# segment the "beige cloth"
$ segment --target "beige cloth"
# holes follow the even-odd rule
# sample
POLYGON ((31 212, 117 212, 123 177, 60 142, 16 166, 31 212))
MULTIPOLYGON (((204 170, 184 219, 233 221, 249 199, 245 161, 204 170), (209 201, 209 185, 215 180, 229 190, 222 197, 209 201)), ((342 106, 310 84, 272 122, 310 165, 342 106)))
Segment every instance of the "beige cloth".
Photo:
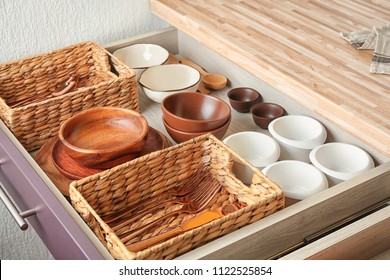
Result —
POLYGON ((386 74, 390 74, 390 23, 389 23, 381 27, 375 27, 370 30, 365 29, 356 31, 350 33, 340 32, 341 36, 352 44, 352 46, 358 49, 373 49, 374 51, 370 67, 370 72, 373 73, 386 74))

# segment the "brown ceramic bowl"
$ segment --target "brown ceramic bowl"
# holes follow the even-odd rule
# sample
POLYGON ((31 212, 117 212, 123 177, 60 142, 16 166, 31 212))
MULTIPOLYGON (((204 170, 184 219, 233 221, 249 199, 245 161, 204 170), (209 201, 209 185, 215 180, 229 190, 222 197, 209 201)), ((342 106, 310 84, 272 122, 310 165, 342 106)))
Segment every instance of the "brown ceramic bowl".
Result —
POLYGON ((211 96, 193 92, 183 92, 170 95, 163 100, 161 105, 162 109, 163 117, 168 125, 174 129, 187 132, 201 132, 213 130, 219 128, 227 122, 231 115, 231 110, 229 105, 222 100, 211 96))
POLYGON ((263 103, 259 103, 252 106, 251 108, 251 112, 253 119, 254 122, 260 127, 264 129, 268 129, 268 126, 270 122, 279 117, 283 116, 285 112, 283 107, 277 104, 264 102, 263 103))
POLYGON ((219 139, 222 139, 229 127, 231 121, 230 117, 227 122, 220 127, 216 129, 208 131, 198 132, 187 132, 183 131, 173 128, 167 124, 167 123, 163 118, 163 122, 166 129, 168 133, 176 143, 179 143, 184 142, 191 139, 204 134, 210 133, 212 134, 219 139))
POLYGON ((229 98, 230 104, 235 110, 242 113, 249 112, 251 107, 262 100, 262 97, 260 93, 254 89, 246 87, 237 87, 239 88, 234 88, 230 90, 227 94, 228 98, 229 98))
POLYGON ((87 167, 100 168, 107 168, 112 167, 108 163, 119 164, 117 160, 123 158, 124 162, 130 160, 136 157, 142 150, 146 141, 148 132, 148 124, 145 118, 136 111, 113 107, 98 107, 83 111, 71 117, 62 124, 59 131, 59 138, 63 145, 66 153, 74 160, 80 164, 87 167))

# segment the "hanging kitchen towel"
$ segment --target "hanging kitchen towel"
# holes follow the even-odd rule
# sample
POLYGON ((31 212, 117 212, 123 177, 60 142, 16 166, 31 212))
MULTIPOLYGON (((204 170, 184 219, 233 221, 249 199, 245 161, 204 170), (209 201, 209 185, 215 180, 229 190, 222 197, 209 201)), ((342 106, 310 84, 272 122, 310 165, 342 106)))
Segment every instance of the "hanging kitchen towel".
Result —
POLYGON ((342 32, 340 33, 343 38, 350 42, 352 46, 358 49, 373 49, 374 51, 370 67, 370 72, 373 73, 386 74, 390 74, 390 23, 389 23, 381 27, 375 27, 370 30, 365 29, 356 31, 349 33, 342 32))

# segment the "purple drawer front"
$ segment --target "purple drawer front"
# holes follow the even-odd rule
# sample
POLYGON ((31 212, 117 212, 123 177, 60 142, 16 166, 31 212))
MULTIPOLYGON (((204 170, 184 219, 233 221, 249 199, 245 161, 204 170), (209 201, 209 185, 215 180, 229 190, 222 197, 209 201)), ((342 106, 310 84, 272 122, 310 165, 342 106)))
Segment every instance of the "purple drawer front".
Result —
POLYGON ((15 202, 20 211, 25 211, 29 209, 36 209, 36 214, 26 218, 40 237, 55 259, 71 259, 75 260, 84 259, 105 259, 99 251, 64 207, 20 152, 2 130, 0 130, 0 179, 7 192, 15 202))

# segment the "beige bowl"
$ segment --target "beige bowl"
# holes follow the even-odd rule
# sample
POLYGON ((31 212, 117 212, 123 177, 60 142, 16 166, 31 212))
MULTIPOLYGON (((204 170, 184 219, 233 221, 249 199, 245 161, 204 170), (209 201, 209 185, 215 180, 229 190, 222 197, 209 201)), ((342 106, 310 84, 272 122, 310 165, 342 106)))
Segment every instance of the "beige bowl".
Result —
POLYGON ((124 63, 131 68, 135 70, 138 78, 143 71, 150 67, 164 64, 168 60, 169 56, 169 52, 161 46, 154 44, 135 44, 130 46, 116 50, 113 54, 115 56, 124 63))
POLYGON ((145 94, 151 99, 156 102, 161 103, 164 98, 174 93, 188 91, 196 91, 200 82, 201 76, 199 71, 192 67, 181 64, 165 64, 167 65, 162 65, 151 67, 145 70, 141 75, 139 82, 145 94))

